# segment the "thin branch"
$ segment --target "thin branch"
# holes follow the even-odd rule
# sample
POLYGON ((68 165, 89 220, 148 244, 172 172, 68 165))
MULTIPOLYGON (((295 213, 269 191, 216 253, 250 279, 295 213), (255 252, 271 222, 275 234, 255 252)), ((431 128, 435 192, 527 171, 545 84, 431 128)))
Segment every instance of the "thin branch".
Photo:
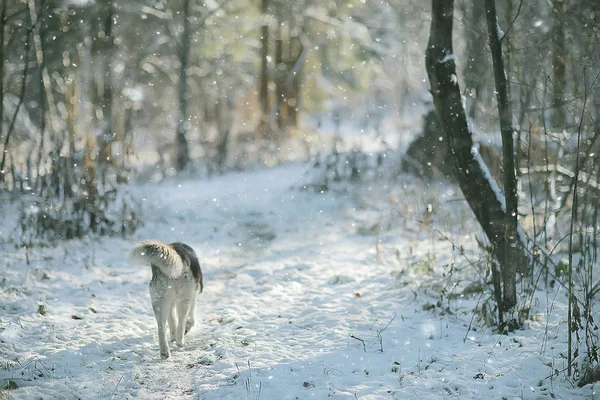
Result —
POLYGON ((126 370, 121 376, 114 388, 110 396, 110 398, 112 398, 116 391, 123 378, 127 372, 126 370))
MULTIPOLYGON (((27 9, 25 8, 23 9, 22 9, 4 17, 4 23, 7 23, 13 19, 17 18, 19 15, 24 14, 26 13, 27 9)), ((5 2, 6 4, 6 1, 5 2)))
POLYGON ((513 28, 514 24, 519 16, 523 2, 523 0, 520 0, 520 2, 516 13, 508 28, 504 33, 501 38, 498 39, 501 41, 508 35, 508 34, 512 28, 513 28))
POLYGON ((382 333, 389 327, 396 317, 396 314, 395 311, 392 317, 388 323, 380 330, 377 331, 377 337, 379 341, 380 345, 380 352, 382 352, 382 354, 384 350, 383 345, 383 341, 381 333, 382 333))

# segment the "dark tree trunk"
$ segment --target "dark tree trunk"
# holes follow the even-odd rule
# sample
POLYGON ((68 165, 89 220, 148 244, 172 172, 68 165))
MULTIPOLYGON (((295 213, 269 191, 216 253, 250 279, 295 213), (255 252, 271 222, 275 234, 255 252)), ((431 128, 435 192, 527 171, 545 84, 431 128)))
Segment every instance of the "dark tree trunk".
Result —
POLYGON ((261 128, 265 134, 268 133, 269 105, 268 86, 269 81, 268 72, 269 40, 268 9, 269 11, 269 0, 262 0, 262 9, 263 19, 261 31, 261 63, 260 80, 259 99, 261 106, 261 128))
POLYGON ((179 46, 180 73, 178 98, 179 102, 179 120, 177 129, 176 144, 176 168, 179 172, 183 170, 189 165, 190 159, 188 140, 186 136, 190 126, 188 115, 188 95, 187 72, 189 65, 191 46, 191 24, 190 17, 192 13, 193 1, 189 0, 184 0, 183 7, 184 27, 179 46))
MULTIPOLYGON (((493 247, 493 254, 503 268, 511 268, 510 263, 518 260, 520 264, 526 264, 528 259, 523 244, 519 240, 513 248, 506 236, 508 218, 501 194, 477 151, 474 147, 461 100, 461 95, 456 75, 456 67, 453 54, 452 37, 454 0, 432 0, 432 20, 429 41, 426 53, 426 65, 437 115, 448 143, 453 165, 453 170, 464 196, 493 247)), ((503 312, 514 306, 514 302, 506 302, 507 298, 503 296, 503 304, 499 304, 500 325, 503 325, 503 312)), ((513 289, 505 287, 504 291, 513 289)))
POLYGON ((215 106, 215 112, 217 132, 218 136, 215 148, 215 164, 219 173, 222 173, 226 165, 228 145, 231 126, 231 119, 227 118, 229 107, 227 97, 221 92, 225 89, 219 89, 218 100, 215 106))
MULTIPOLYGON (((4 78, 4 43, 5 39, 4 37, 6 26, 6 20, 7 0, 1 2, 2 4, 0 10, 0 140, 3 136, 4 110, 3 100, 4 96, 4 84, 3 86, 4 78)), ((2 172, 0 172, 0 181, 2 178, 2 172)))
POLYGON ((467 43, 467 60, 464 77, 467 91, 470 101, 467 108, 468 116, 473 119, 476 118, 478 109, 481 105, 483 94, 484 83, 488 69, 488 64, 485 52, 486 33, 483 2, 480 0, 472 0, 470 4, 470 14, 467 7, 463 12, 471 18, 471 29, 467 30, 466 45, 467 43))
POLYGON ((280 130, 284 123, 284 118, 283 114, 286 110, 283 110, 284 96, 285 65, 283 61, 283 44, 282 29, 281 23, 278 23, 280 32, 279 37, 275 41, 275 68, 276 66, 275 75, 275 104, 277 115, 277 126, 280 130))
MULTIPOLYGON (((509 103, 508 88, 502 52, 502 46, 495 6, 495 0, 486 0, 485 4, 489 38, 492 57, 497 103, 502 138, 504 179, 504 188, 506 203, 506 228, 505 237, 509 244, 510 248, 516 247, 518 242, 517 219, 517 207, 518 203, 515 170, 514 142, 513 137, 512 115, 509 103)), ((516 282, 515 277, 517 269, 521 272, 526 272, 527 263, 523 264, 517 255, 509 252, 506 256, 508 263, 502 265, 501 273, 504 284, 503 299, 506 309, 513 307, 516 303, 516 282)))
POLYGON ((96 109, 95 116, 96 119, 97 149, 100 178, 104 179, 106 175, 106 171, 108 164, 112 162, 111 146, 114 139, 112 122, 112 105, 113 101, 112 82, 112 66, 114 49, 113 22, 114 13, 112 0, 107 0, 100 3, 97 12, 97 31, 93 40, 92 48, 94 68, 94 85, 95 105, 96 109))
POLYGON ((564 28, 564 5, 563 0, 552 1, 553 8, 552 11, 552 55, 553 81, 553 91, 552 124, 554 128, 560 130, 564 129, 566 120, 564 100, 566 69, 565 63, 566 61, 566 54, 564 28))
POLYGON ((280 38, 276 40, 276 55, 275 57, 277 70, 276 73, 276 89, 278 120, 278 127, 283 130, 289 128, 293 128, 297 127, 297 111, 299 106, 300 98, 302 60, 300 59, 303 53, 304 48, 299 36, 290 34, 290 28, 288 25, 280 24, 280 38))

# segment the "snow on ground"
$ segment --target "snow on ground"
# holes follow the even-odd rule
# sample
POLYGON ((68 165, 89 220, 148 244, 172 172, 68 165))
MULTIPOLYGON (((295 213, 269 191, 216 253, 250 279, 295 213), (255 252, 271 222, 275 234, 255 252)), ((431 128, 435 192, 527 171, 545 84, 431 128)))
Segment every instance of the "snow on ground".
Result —
POLYGON ((432 399, 593 398, 594 387, 572 388, 561 372, 565 366, 566 336, 564 292, 553 292, 536 297, 530 328, 504 337, 477 323, 471 311, 482 297, 451 297, 457 273, 470 277, 462 251, 472 260, 478 257, 473 234, 477 229, 459 193, 449 186, 428 186, 408 178, 387 187, 366 185, 343 192, 318 194, 297 189, 306 179, 299 164, 266 170, 231 174, 211 180, 173 180, 134 187, 144 204, 145 224, 133 238, 72 241, 53 248, 19 249, 7 243, 0 245, 0 381, 13 380, 18 388, 0 394, 15 399, 59 398, 230 399, 432 399), (126 251, 137 241, 150 238, 185 242, 195 248, 203 263, 206 291, 198 297, 197 322, 183 350, 173 349, 171 360, 160 360, 155 323, 147 290, 151 269, 126 263, 126 251), (450 241, 417 220, 423 220, 441 231, 450 241), (429 289, 419 288, 427 280, 429 289))

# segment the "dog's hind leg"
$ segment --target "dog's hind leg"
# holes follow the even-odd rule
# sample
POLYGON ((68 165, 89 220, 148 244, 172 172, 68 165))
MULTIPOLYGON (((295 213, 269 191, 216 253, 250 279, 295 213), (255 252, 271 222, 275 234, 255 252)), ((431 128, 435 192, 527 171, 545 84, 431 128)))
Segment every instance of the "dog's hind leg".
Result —
POLYGON ((175 307, 172 306, 169 312, 168 318, 168 322, 170 333, 170 338, 171 342, 176 340, 176 335, 177 319, 176 314, 175 307))
POLYGON ((170 352, 166 335, 166 331, 167 319, 172 307, 173 301, 172 297, 168 295, 158 296, 151 291, 152 304, 157 322, 159 340, 160 354, 163 359, 166 359, 170 357, 170 352))
POLYGON ((178 319, 179 325, 178 323, 176 334, 176 340, 177 346, 182 347, 185 345, 185 341, 184 337, 186 324, 187 319, 190 311, 191 305, 189 301, 181 301, 176 304, 177 309, 178 319))
POLYGON ((196 304, 196 299, 194 298, 191 303, 190 308, 189 314, 187 319, 186 324, 185 334, 187 334, 192 328, 195 324, 196 304))

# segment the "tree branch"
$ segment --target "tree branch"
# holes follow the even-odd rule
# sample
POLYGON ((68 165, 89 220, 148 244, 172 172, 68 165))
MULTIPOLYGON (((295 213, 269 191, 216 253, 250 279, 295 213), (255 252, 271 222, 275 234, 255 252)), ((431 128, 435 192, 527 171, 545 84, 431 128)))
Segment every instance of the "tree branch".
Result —
MULTIPOLYGON (((520 0, 520 2, 516 13, 508 28, 504 33, 501 38, 498 39, 501 41, 508 35, 508 34, 513 27, 513 26, 517 19, 520 14, 521 9, 523 2, 523 0, 520 0)), ((476 0, 474 1, 479 1, 477 0, 476 0)))

